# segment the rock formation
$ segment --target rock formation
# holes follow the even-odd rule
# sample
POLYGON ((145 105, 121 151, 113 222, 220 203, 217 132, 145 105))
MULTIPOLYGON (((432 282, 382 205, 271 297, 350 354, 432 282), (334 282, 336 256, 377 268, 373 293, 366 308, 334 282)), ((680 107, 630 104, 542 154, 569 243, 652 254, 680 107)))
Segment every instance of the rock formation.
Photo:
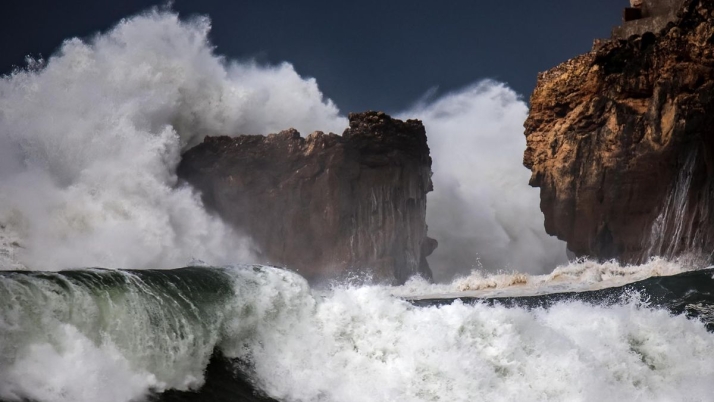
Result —
POLYGON ((714 139, 714 0, 688 0, 683 3, 676 19, 657 32, 648 32, 621 40, 615 39, 597 42, 592 51, 539 75, 537 86, 531 98, 531 111, 525 124, 527 141, 524 163, 533 173, 529 184, 541 188, 541 204, 547 232, 567 242, 569 249, 579 256, 592 256, 602 259, 617 258, 626 263, 638 263, 653 255, 676 256, 692 252, 710 260, 714 248, 714 139))
POLYGON ((677 12, 684 2, 684 0, 631 0, 631 4, 632 8, 626 8, 623 17, 624 21, 623 25, 613 29, 612 34, 612 38, 625 39, 633 35, 640 35, 646 32, 658 32, 666 26, 670 22, 676 20, 676 16, 677 12))
POLYGON ((426 195, 431 189, 431 160, 422 123, 417 120, 399 121, 378 111, 349 115, 349 126, 341 136, 316 132, 303 139, 294 128, 267 136, 245 135, 234 137, 206 137, 203 143, 186 152, 178 170, 179 176, 201 191, 205 203, 238 229, 250 235, 259 247, 263 262, 285 266, 298 272, 313 282, 333 278, 341 278, 357 272, 371 273, 375 280, 401 284, 414 274, 432 278, 426 259, 436 246, 436 242, 426 236, 426 195))

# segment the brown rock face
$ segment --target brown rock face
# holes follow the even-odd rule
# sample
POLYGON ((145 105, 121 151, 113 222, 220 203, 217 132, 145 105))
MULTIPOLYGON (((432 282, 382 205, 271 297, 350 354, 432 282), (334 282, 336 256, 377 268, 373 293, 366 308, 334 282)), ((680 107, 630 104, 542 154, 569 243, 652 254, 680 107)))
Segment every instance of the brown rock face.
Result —
POLYGON ((632 35, 640 35, 646 32, 658 32, 664 28, 668 23, 677 20, 677 12, 681 7, 685 0, 631 0, 631 5, 635 9, 626 9, 624 13, 624 24, 613 29, 612 34, 613 38, 622 39, 626 39, 632 35))
POLYGON ((567 62, 539 76, 537 87, 531 98, 531 111, 525 124, 527 141, 523 164, 532 170, 531 185, 541 188, 541 204, 547 232, 567 242, 570 250, 581 256, 591 256, 603 259, 616 258, 628 263, 637 263, 657 254, 670 257, 692 252, 710 260, 714 247, 714 182, 714 2, 710 0, 687 0, 678 14, 679 18, 661 31, 597 44, 591 52, 567 62))
POLYGON ((265 136, 247 135, 235 137, 206 137, 203 143, 185 153, 178 170, 179 176, 201 191, 205 203, 238 229, 250 235, 259 247, 263 262, 287 266, 313 281, 343 277, 355 272, 371 272, 376 280, 401 283, 416 273, 431 279, 426 257, 436 248, 436 242, 426 236, 426 193, 431 190, 431 160, 422 123, 416 120, 399 121, 378 111, 349 115, 349 127, 341 136, 316 132, 303 139, 295 129, 265 136))

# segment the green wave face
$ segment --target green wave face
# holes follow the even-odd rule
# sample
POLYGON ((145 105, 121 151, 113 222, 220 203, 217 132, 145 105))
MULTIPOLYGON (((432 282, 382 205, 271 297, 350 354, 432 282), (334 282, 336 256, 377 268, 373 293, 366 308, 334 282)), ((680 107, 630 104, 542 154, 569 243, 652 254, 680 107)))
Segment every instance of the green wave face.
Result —
MULTIPOLYGON (((228 300, 234 296, 233 280, 223 269, 185 268, 168 271, 119 271, 95 269, 53 273, 41 272, 0 272, 0 378, 15 379, 15 383, 6 380, 0 390, 0 396, 7 397, 21 393, 22 370, 18 363, 46 359, 55 353, 58 357, 57 365, 63 364, 61 356, 71 356, 74 352, 84 359, 96 358, 111 376, 116 370, 130 372, 138 390, 149 388, 155 389, 196 387, 202 383, 204 369, 219 338, 228 300)), ((84 361, 87 368, 98 362, 84 361)))

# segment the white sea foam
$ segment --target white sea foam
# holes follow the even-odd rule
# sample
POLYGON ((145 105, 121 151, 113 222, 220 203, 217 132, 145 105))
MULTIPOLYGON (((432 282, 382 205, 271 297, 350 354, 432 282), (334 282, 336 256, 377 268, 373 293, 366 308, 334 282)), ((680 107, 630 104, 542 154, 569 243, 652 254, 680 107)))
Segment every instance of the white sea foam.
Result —
POLYGON ((136 368, 108 341, 98 347, 75 327, 66 324, 57 326, 52 336, 54 344, 40 342, 28 345, 14 363, 0 371, 2 378, 0 382, 0 398, 11 400, 23 398, 38 401, 67 402, 101 401, 110 402, 122 402, 136 400, 145 395, 149 388, 160 389, 162 388, 154 375, 136 368))
POLYGON ((629 400, 636 401, 708 400, 714 387, 708 379, 714 372, 714 340, 701 323, 647 308, 634 301, 610 307, 600 307, 577 302, 561 303, 547 310, 497 307, 457 303, 441 307, 418 308, 391 296, 392 289, 381 287, 337 288, 327 295, 317 299, 306 291, 306 285, 288 274, 267 271, 253 279, 260 286, 244 286, 239 293, 246 296, 240 311, 251 311, 233 320, 230 333, 242 335, 221 346, 225 353, 250 360, 259 385, 273 397, 286 401, 461 401, 575 401, 629 400))
POLYGON ((510 272, 493 273, 475 269, 470 275, 456 278, 450 284, 432 284, 419 277, 414 277, 403 286, 393 287, 392 295, 414 299, 446 298, 457 297, 515 297, 567 292, 581 292, 621 286, 652 277, 670 276, 694 270, 706 268, 692 261, 683 260, 670 260, 654 256, 645 264, 621 266, 616 260, 600 263, 585 259, 577 260, 555 268, 550 274, 534 275, 516 271, 510 272))
MULTIPOLYGON (((600 401, 605 400, 664 401, 680 400, 707 401, 714 390, 714 338, 700 322, 649 308, 635 297, 607 307, 575 302, 560 303, 548 309, 507 308, 500 306, 455 304, 438 307, 416 307, 392 295, 394 289, 380 286, 338 287, 319 295, 312 293, 304 279, 293 273, 273 268, 235 268, 228 272, 234 280, 234 295, 201 314, 198 322, 194 309, 182 310, 165 297, 160 304, 157 289, 135 278, 130 281, 141 288, 124 293, 72 286, 72 297, 63 297, 62 286, 30 288, 27 280, 13 283, 18 302, 0 311, 0 335, 6 340, 0 347, 0 398, 29 397, 41 401, 126 401, 139 399, 151 389, 186 388, 201 384, 201 372, 215 344, 227 355, 248 363, 253 380, 265 392, 281 401, 424 401, 447 400, 502 401, 600 401), (34 305, 43 299, 31 295, 48 297, 54 308, 42 309, 34 305), (104 304, 97 301, 124 297, 125 303, 104 304)), ((1 291, 10 289, 7 280, 0 278, 0 296, 7 302, 1 291)))
POLYGON ((25 266, 35 269, 58 269, 81 266, 126 267, 136 268, 181 266, 196 258, 215 264, 250 260, 250 243, 205 211, 197 195, 189 188, 179 186, 174 172, 182 151, 200 141, 206 135, 234 135, 244 133, 268 133, 291 127, 310 133, 314 129, 339 130, 347 125, 332 102, 324 99, 314 80, 301 78, 290 64, 262 67, 250 62, 238 63, 216 56, 207 38, 210 25, 205 17, 182 22, 174 13, 153 11, 123 21, 110 31, 86 41, 71 39, 64 43, 58 53, 46 61, 30 61, 30 67, 0 79, 0 233, 0 256, 13 258, 14 264, 2 264, 2 268, 25 266), (19 238, 6 243, 4 238, 19 238))
MULTIPOLYGON (((0 400, 29 399, 39 401, 95 402, 100 401, 119 402, 133 400, 146 395, 150 390, 161 391, 168 388, 186 390, 203 384, 203 372, 221 335, 224 309, 229 307, 230 292, 212 286, 203 288, 204 294, 199 293, 201 277, 186 277, 187 284, 162 278, 147 282, 130 273, 103 271, 85 274, 80 282, 55 273, 47 273, 44 277, 16 276, 0 276, 0 400)), ((224 277, 226 289, 231 290, 230 279, 224 277)))

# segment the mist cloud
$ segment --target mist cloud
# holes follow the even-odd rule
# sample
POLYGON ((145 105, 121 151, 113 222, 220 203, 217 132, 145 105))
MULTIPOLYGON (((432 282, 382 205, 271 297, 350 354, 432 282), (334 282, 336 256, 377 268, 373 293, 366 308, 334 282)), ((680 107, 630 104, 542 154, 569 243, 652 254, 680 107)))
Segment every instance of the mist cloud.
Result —
POLYGON ((196 258, 214 264, 250 261, 250 241, 205 212, 199 197, 191 188, 177 186, 175 171, 182 151, 201 141, 207 135, 274 132, 291 126, 308 133, 313 130, 340 130, 347 125, 332 102, 324 98, 313 79, 301 78, 289 63, 261 67, 254 63, 230 61, 215 55, 207 38, 211 23, 204 17, 181 22, 176 13, 152 11, 120 22, 114 29, 86 41, 70 38, 48 62, 31 61, 30 66, 0 79, 0 258, 4 267, 17 267, 18 263, 34 269, 59 269, 86 266, 152 268, 186 265, 196 258))
POLYGON ((566 262, 565 245, 544 232, 543 216, 539 208, 539 191, 528 186, 529 172, 522 164, 522 156, 526 146, 522 128, 528 111, 527 106, 516 93, 501 83, 486 80, 427 103, 423 102, 400 114, 404 118, 409 117, 422 119, 426 128, 433 161, 434 192, 428 195, 427 218, 429 235, 439 240, 439 248, 428 259, 437 280, 445 281, 456 275, 467 274, 473 269, 515 271, 534 273, 548 273, 558 264, 566 262))

